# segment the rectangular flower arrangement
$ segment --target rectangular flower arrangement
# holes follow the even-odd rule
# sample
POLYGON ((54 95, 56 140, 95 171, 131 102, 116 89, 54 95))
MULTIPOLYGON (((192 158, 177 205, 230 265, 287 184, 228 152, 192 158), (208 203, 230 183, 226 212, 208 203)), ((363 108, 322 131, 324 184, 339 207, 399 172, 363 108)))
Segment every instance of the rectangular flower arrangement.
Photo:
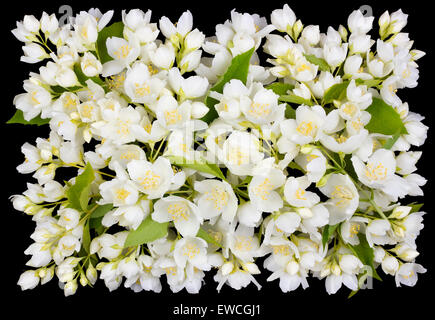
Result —
POLYGON ((351 13, 346 25, 321 32, 318 25, 303 25, 288 5, 271 13, 270 19, 233 10, 229 20, 216 26, 216 34, 209 37, 194 27, 191 12, 185 11, 175 24, 164 16, 152 23, 151 11, 133 10, 122 12, 122 21, 112 22, 113 10, 103 14, 97 9, 81 12, 61 25, 55 15, 42 14, 40 19, 27 15, 11 33, 24 44, 22 62, 39 64, 39 70, 24 81, 24 92, 15 97, 16 114, 7 123, 49 126, 49 136, 21 146, 26 160, 16 168, 21 174, 31 174, 34 179, 23 194, 10 197, 15 209, 31 216, 37 225, 25 254, 31 257, 17 284, 26 291, 57 277, 66 296, 74 294, 79 286, 91 286, 100 278, 111 291, 123 285, 137 292, 142 290, 160 292, 164 281, 173 292, 199 293, 206 273, 213 272, 218 291, 225 285, 237 290, 252 284, 261 289, 257 274, 268 273, 267 282, 276 280, 283 293, 307 287, 309 278, 324 279, 326 291, 332 295, 345 285, 352 295, 373 279, 393 275, 397 285, 413 286, 425 268, 414 261, 418 254, 415 241, 424 225, 421 204, 407 201, 407 196, 421 196, 425 179, 414 171, 422 152, 413 150, 425 142, 427 130, 422 116, 409 110, 408 104, 399 97, 398 89, 416 87, 419 74, 417 62, 423 55, 403 31, 408 17, 400 10, 380 16, 378 23, 358 10, 351 13), (69 166, 72 176, 58 175, 57 170, 69 166))

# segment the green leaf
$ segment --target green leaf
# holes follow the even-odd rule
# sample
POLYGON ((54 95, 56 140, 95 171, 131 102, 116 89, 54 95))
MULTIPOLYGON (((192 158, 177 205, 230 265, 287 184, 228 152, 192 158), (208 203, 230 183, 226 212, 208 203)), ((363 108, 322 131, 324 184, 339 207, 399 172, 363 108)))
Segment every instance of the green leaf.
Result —
POLYGON ((296 162, 293 161, 289 163, 288 167, 292 169, 298 170, 305 174, 306 172, 301 166, 296 163, 296 162))
POLYGON ((327 244, 329 240, 339 225, 340 224, 336 224, 334 225, 327 225, 323 228, 322 237, 322 244, 324 248, 327 244))
POLYGON ((98 33, 98 39, 97 37, 96 47, 100 61, 103 63, 107 62, 114 59, 108 54, 107 50, 106 43, 107 38, 112 37, 116 37, 123 38, 123 34, 124 24, 121 22, 116 22, 112 24, 111 25, 104 28, 98 33))
POLYGON ((411 207, 411 210, 409 214, 416 212, 419 212, 422 207, 425 204, 423 203, 417 203, 413 202, 413 203, 406 205, 411 207))
POLYGON ((65 92, 73 92, 78 91, 83 88, 80 86, 76 86, 65 88, 61 86, 51 86, 51 90, 56 94, 61 94, 65 92))
POLYGON ((90 252, 90 244, 91 240, 90 231, 90 223, 89 221, 85 223, 83 231, 82 243, 82 247, 85 251, 85 252, 89 254, 90 252))
POLYGON ((81 67, 79 64, 75 64, 73 68, 78 80, 82 86, 87 87, 86 81, 89 79, 91 79, 91 80, 99 85, 103 85, 104 83, 105 82, 98 77, 89 77, 85 75, 82 71, 81 67))
POLYGON ((357 173, 356 173, 351 160, 352 155, 350 154, 346 154, 343 159, 344 165, 344 167, 343 167, 346 172, 354 181, 358 181, 359 180, 358 177, 357 173))
POLYGON ((326 91, 324 96, 323 99, 323 103, 325 104, 333 102, 333 100, 343 100, 346 96, 346 90, 350 82, 348 81, 344 81, 344 82, 336 84, 332 86, 326 91))
POLYGON ((407 133, 406 129, 399 115, 394 108, 387 104, 382 100, 378 98, 373 98, 372 104, 365 110, 371 114, 371 118, 369 123, 365 127, 368 131, 374 133, 378 133, 386 135, 394 135, 398 133, 405 134, 407 133))
POLYGON ((209 243, 218 247, 222 247, 222 245, 213 238, 207 231, 202 228, 200 228, 196 236, 203 239, 204 240, 209 243))
POLYGON ((384 80, 376 79, 370 79, 366 80, 360 79, 356 79, 355 81, 357 85, 366 85, 367 87, 368 88, 377 86, 384 80))
POLYGON ((98 217, 100 218, 91 218, 89 221, 89 228, 95 230, 95 232, 98 234, 96 235, 101 235, 104 231, 105 227, 102 225, 102 221, 103 217, 98 217))
POLYGON ((84 170, 80 175, 76 177, 74 185, 73 185, 67 190, 66 194, 71 208, 81 211, 85 212, 87 210, 88 206, 91 183, 94 181, 95 177, 94 171, 89 161, 84 170))
POLYGON ((277 95, 286 95, 288 92, 289 91, 293 90, 295 86, 291 84, 279 82, 275 82, 267 86, 264 88, 273 90, 277 95))
MULTIPOLYGON (((254 47, 249 50, 233 58, 230 65, 223 76, 221 78, 209 91, 215 91, 221 94, 226 83, 233 79, 237 79, 241 81, 246 84, 247 77, 249 68, 249 64, 250 60, 255 48, 254 47)), ((209 107, 209 111, 201 120, 210 123, 218 117, 217 111, 214 107, 219 101, 209 96, 207 96, 205 100, 205 104, 209 107)))
POLYGON ((96 208, 92 213, 90 217, 92 219, 102 217, 108 212, 112 210, 113 209, 113 205, 111 204, 104 204, 106 205, 101 205, 96 208))
POLYGON ((296 111, 291 105, 287 104, 286 103, 285 116, 288 119, 295 119, 296 117, 296 111))
POLYGON ((128 247, 135 246, 151 242, 166 236, 168 229, 168 222, 164 223, 159 223, 153 220, 149 214, 146 219, 142 222, 136 230, 132 230, 127 237, 123 247, 128 247))
POLYGON ((196 170, 202 172, 210 174, 223 180, 227 180, 226 179, 224 175, 220 169, 216 164, 208 163, 205 161, 197 161, 193 162, 185 159, 186 158, 174 156, 168 156, 167 158, 169 159, 171 163, 177 166, 184 167, 196 170))
POLYGON ((382 280, 376 271, 375 267, 374 266, 374 253, 373 248, 371 248, 367 241, 365 234, 363 234, 359 233, 358 235, 360 243, 358 245, 354 246, 353 246, 349 244, 347 245, 350 250, 354 253, 354 255, 358 257, 363 264, 369 266, 372 270, 372 277, 381 281, 383 281, 382 280))
POLYGON ((317 65, 321 71, 330 71, 330 67, 328 63, 322 58, 319 58, 314 55, 310 55, 304 54, 305 58, 311 63, 317 65))
POLYGON ((352 292, 348 295, 348 299, 352 298, 355 294, 359 292, 359 289, 355 290, 351 291, 352 292))
POLYGON ((391 149, 399 138, 401 134, 400 131, 398 132, 396 132, 392 137, 385 141, 384 145, 383 143, 383 148, 388 150, 391 149))
POLYGON ((43 119, 39 116, 36 117, 28 121, 24 119, 24 116, 22 111, 18 109, 11 119, 6 122, 6 124, 15 124, 34 125, 41 126, 49 123, 50 119, 43 119))
POLYGON ((292 93, 286 95, 282 95, 279 97, 279 101, 285 101, 283 102, 293 103, 299 105, 303 105, 312 106, 314 105, 312 101, 310 100, 305 99, 296 95, 292 93))

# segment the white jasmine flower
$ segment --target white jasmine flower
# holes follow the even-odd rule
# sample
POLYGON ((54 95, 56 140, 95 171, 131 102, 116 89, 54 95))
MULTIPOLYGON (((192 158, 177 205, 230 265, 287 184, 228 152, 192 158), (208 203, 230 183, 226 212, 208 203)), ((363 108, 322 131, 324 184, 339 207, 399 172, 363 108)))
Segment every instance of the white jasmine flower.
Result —
POLYGON ((213 179, 207 179, 205 180, 195 182, 194 187, 195 190, 200 193, 196 200, 200 215, 205 219, 210 219, 219 216, 221 216, 225 221, 232 222, 237 212, 237 206, 238 202, 231 185, 226 182, 213 179))
POLYGON ((274 190, 284 185, 286 177, 281 170, 267 165, 264 160, 263 163, 254 168, 253 173, 253 177, 248 187, 248 191, 251 202, 254 205, 261 211, 266 212, 273 212, 279 210, 283 205, 283 201, 280 195, 274 190))
POLYGON ((178 21, 175 25, 166 17, 164 16, 160 19, 159 23, 161 32, 166 38, 170 39, 175 36, 179 35, 184 38, 188 32, 190 32, 192 29, 193 18, 191 13, 187 9, 180 17, 178 21))
POLYGON ((100 192, 102 196, 101 204, 113 203, 114 206, 132 205, 137 203, 138 197, 138 191, 136 185, 130 180, 116 178, 109 181, 104 182, 99 186, 100 192))
POLYGON ((307 177, 310 182, 318 182, 324 175, 326 171, 326 166, 327 162, 325 157, 318 149, 314 149, 311 153, 305 155, 303 154, 298 155, 295 159, 295 162, 303 168, 306 172, 307 177))
POLYGON ((392 180, 396 169, 396 164, 395 157, 393 152, 385 149, 377 149, 370 157, 365 165, 358 157, 354 156, 351 159, 356 173, 361 182, 366 185, 373 188, 381 188, 385 186, 388 182, 392 180))
POLYGON ((319 196, 312 192, 304 190, 311 184, 306 176, 296 178, 292 177, 288 178, 285 184, 284 191, 284 196, 287 202, 292 205, 298 207, 306 207, 310 208, 319 202, 320 200, 319 196))
POLYGON ((25 93, 15 96, 14 100, 14 104, 16 108, 22 111, 24 115, 24 119, 28 121, 36 117, 41 111, 50 106, 52 101, 50 93, 44 88, 29 81, 24 81, 24 87, 25 93))
POLYGON ((282 134, 290 140, 297 144, 302 145, 307 144, 311 142, 317 141, 326 116, 325 112, 323 108, 319 106, 310 107, 302 105, 297 108, 296 113, 296 119, 288 119, 281 122, 280 126, 282 134))
POLYGON ((102 137, 110 140, 116 144, 120 145, 126 143, 135 141, 135 136, 130 127, 132 125, 138 124, 141 119, 140 114, 137 110, 130 106, 126 108, 122 108, 113 112, 107 112, 102 114, 102 121, 98 121, 91 126, 96 129, 102 137))
POLYGON ((330 198, 326 203, 330 214, 330 224, 334 225, 340 222, 350 219, 358 207, 359 201, 359 195, 355 186, 348 176, 343 174, 331 174, 324 186, 319 188, 321 192, 330 198))
POLYGON ((407 286, 415 286, 416 283, 418 279, 418 273, 425 273, 427 270, 419 264, 411 263, 405 263, 399 267, 399 269, 396 273, 395 280, 398 287, 402 284, 406 285, 407 286))
POLYGON ((134 43, 121 38, 111 37, 106 40, 108 54, 114 59, 103 64, 102 76, 106 77, 120 73, 124 69, 138 57, 140 52, 140 48, 134 43))
POLYGON ((150 202, 147 200, 141 200, 138 205, 130 205, 122 206, 106 213, 103 218, 101 222, 104 227, 109 227, 117 223, 121 226, 127 227, 131 229, 136 230, 142 222, 147 216, 150 212, 150 202))
POLYGON ((201 215, 197 206, 191 202, 181 197, 175 196, 168 196, 157 201, 154 205, 154 211, 152 215, 153 220, 161 223, 171 221, 173 221, 176 229, 184 237, 190 236, 192 237, 196 236, 202 221, 201 215))
POLYGON ((175 68, 169 69, 168 77, 169 83, 174 91, 179 95, 186 99, 189 99, 201 97, 205 94, 209 84, 207 79, 202 77, 196 76, 192 76, 186 79, 181 76, 179 69, 175 68))
POLYGON ((340 230, 342 238, 346 244, 347 243, 348 243, 354 246, 358 245, 360 242, 358 234, 365 234, 367 219, 360 217, 352 217, 348 220, 344 221, 341 225, 340 230))
POLYGON ((391 242, 389 235, 386 233, 391 230, 391 226, 388 220, 376 219, 371 221, 370 221, 366 229, 366 234, 367 242, 372 246, 375 244, 380 245, 389 244, 390 240, 391 242))
POLYGON ((235 256, 240 259, 244 262, 252 262, 254 258, 260 255, 259 249, 260 247, 258 238, 254 234, 254 228, 246 227, 240 224, 235 231, 235 232, 230 235, 228 247, 235 256))
POLYGON ((348 48, 348 44, 343 44, 340 46, 324 44, 326 45, 323 48, 323 55, 325 59, 330 66, 334 68, 341 64, 346 58, 348 48))
POLYGON ((163 157, 159 157, 153 164, 145 160, 132 160, 127 165, 127 169, 132 181, 134 181, 138 189, 142 192, 148 195, 148 199, 154 199, 161 198, 165 192, 169 190, 174 174, 169 160, 163 157))
POLYGON ((58 224, 62 226, 67 230, 70 230, 74 228, 78 225, 80 218, 80 214, 77 210, 70 208, 64 208, 60 210, 59 209, 58 213, 60 217, 58 221, 58 224))
POLYGON ((159 31, 155 23, 150 23, 151 15, 151 10, 149 10, 145 13, 139 9, 133 9, 127 13, 124 9, 122 12, 122 20, 124 24, 124 28, 123 33, 125 38, 128 40, 131 38, 135 39, 141 43, 148 43, 153 41, 158 37, 159 31))
POLYGON ((102 64, 101 63, 92 53, 86 52, 81 59, 81 68, 83 72, 86 76, 91 77, 96 76, 102 72, 103 68, 102 64))
POLYGON ((259 139, 250 133, 239 131, 234 131, 226 140, 223 144, 222 150, 218 150, 218 155, 221 160, 229 169, 233 174, 240 175, 246 175, 251 173, 256 163, 264 158, 264 154, 259 151, 259 139))
POLYGON ((237 212, 237 218, 239 222, 240 223, 248 227, 253 227, 257 226, 257 225, 260 220, 262 215, 262 211, 257 208, 252 202, 246 202, 240 205, 239 206, 237 212))
POLYGON ((195 267, 201 270, 209 270, 210 267, 207 262, 207 242, 201 238, 193 237, 185 237, 177 241, 174 250, 174 258, 178 266, 182 268, 186 267, 186 264, 189 263, 195 267))

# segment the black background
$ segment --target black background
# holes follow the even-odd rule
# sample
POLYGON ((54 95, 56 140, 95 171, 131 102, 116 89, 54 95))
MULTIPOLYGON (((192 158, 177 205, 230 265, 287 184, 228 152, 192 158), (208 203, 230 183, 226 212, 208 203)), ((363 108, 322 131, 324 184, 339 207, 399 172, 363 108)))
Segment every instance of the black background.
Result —
MULTIPOLYGON (((65 298, 55 279, 43 286, 39 286, 33 290, 22 292, 16 284, 20 274, 26 269, 25 264, 28 259, 23 252, 32 242, 29 236, 35 228, 32 219, 14 210, 8 199, 9 195, 22 193, 31 177, 18 174, 14 168, 23 161, 20 146, 27 141, 33 144, 37 136, 48 137, 48 128, 4 124, 15 112, 12 102, 14 96, 22 92, 22 81, 28 77, 29 71, 37 71, 39 66, 29 65, 19 61, 22 43, 16 40, 10 32, 15 26, 15 21, 21 20, 25 14, 33 14, 39 18, 43 11, 56 14, 60 5, 70 4, 75 12, 98 6, 103 12, 110 9, 116 9, 113 21, 120 20, 122 9, 153 9, 152 23, 164 14, 175 22, 184 10, 189 9, 193 14, 195 26, 208 35, 213 34, 215 25, 229 19, 231 9, 236 8, 240 12, 257 13, 269 19, 271 10, 283 7, 284 1, 267 1, 248 3, 213 0, 196 3, 180 0, 173 4, 168 1, 119 1, 115 3, 101 1, 65 1, 50 3, 43 1, 27 2, 19 1, 2 3, 1 53, 0 68, 2 83, 0 88, 1 114, 1 186, 0 259, 3 270, 0 277, 2 292, 6 294, 2 300, 3 308, 10 309, 15 315, 38 314, 50 317, 69 313, 81 317, 97 314, 112 315, 117 311, 126 316, 149 317, 153 311, 159 319, 196 319, 196 317, 179 317, 171 316, 173 308, 181 303, 188 305, 213 307, 218 304, 262 304, 262 315, 253 319, 267 319, 275 316, 286 319, 297 315, 310 318, 315 316, 352 318, 359 315, 370 317, 404 315, 405 311, 414 311, 416 316, 429 309, 429 303, 434 301, 433 287, 434 267, 433 263, 435 222, 433 216, 432 196, 435 189, 431 175, 433 162, 431 152, 434 143, 433 130, 429 129, 429 136, 423 148, 424 153, 418 164, 418 172, 429 180, 425 187, 424 210, 429 213, 425 216, 425 227, 417 242, 420 254, 416 261, 428 269, 427 273, 420 276, 417 286, 396 288, 393 277, 383 275, 384 282, 374 281, 374 290, 364 290, 348 300, 349 289, 343 288, 335 295, 329 297, 324 288, 324 280, 309 278, 310 287, 285 294, 280 291, 277 281, 269 283, 265 281, 268 271, 258 278, 263 286, 260 292, 252 285, 240 291, 236 291, 226 286, 218 294, 211 274, 205 277, 206 283, 198 295, 189 295, 184 291, 174 295, 165 285, 162 293, 157 294, 146 292, 137 293, 122 287, 111 293, 100 280, 94 288, 79 288, 75 296, 65 298)), ((401 90, 399 94, 403 101, 408 101, 411 110, 422 114, 426 117, 425 124, 432 127, 435 106, 433 94, 434 88, 434 18, 427 2, 419 1, 395 2, 377 1, 355 1, 343 3, 336 1, 293 1, 288 3, 305 25, 319 24, 322 32, 330 25, 337 29, 339 24, 345 25, 349 14, 362 5, 371 5, 376 20, 386 10, 392 12, 400 8, 409 15, 408 24, 405 30, 415 42, 414 47, 424 51, 428 54, 419 61, 420 69, 419 87, 412 89, 401 90)), ((235 319, 239 317, 222 317, 218 319, 235 319)))

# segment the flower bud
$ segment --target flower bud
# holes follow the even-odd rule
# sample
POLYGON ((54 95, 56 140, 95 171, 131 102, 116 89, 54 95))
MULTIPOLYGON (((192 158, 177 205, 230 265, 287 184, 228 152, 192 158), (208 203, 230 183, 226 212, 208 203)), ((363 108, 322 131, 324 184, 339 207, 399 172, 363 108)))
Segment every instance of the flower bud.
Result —
POLYGON ((303 29, 301 37, 309 43, 309 44, 313 46, 317 44, 320 40, 320 33, 319 26, 309 25, 303 29))
POLYGON ((224 263, 221 269, 222 275, 224 275, 224 276, 229 274, 233 271, 234 267, 234 264, 231 262, 227 262, 225 263, 224 263))
POLYGON ((297 213, 301 216, 301 218, 305 219, 309 219, 309 218, 313 217, 313 215, 312 211, 308 208, 298 208, 296 209, 297 213))
POLYGON ((194 29, 194 30, 187 34, 184 40, 184 46, 186 50, 194 50, 200 48, 204 42, 205 38, 205 36, 202 32, 197 29, 194 29))
POLYGON ((420 158, 423 152, 419 151, 415 151, 413 152, 401 152, 396 158, 396 164, 397 168, 396 172, 402 175, 407 175, 412 173, 417 170, 416 165, 417 162, 420 158))
POLYGON ((405 235, 405 231, 404 227, 400 226, 396 224, 394 224, 392 225, 392 229, 394 233, 394 234, 400 238, 403 238, 405 235))
POLYGON ((250 262, 242 265, 243 269, 251 274, 260 274, 261 272, 256 264, 250 262))
POLYGON ((347 273, 352 274, 356 274, 358 273, 360 268, 363 266, 359 259, 355 256, 350 254, 345 254, 340 257, 339 262, 340 269, 347 273))
POLYGON ((404 244, 400 245, 398 245, 391 251, 394 251, 397 255, 400 258, 405 261, 410 262, 414 260, 419 254, 419 252, 413 248, 408 245, 404 244))
POLYGON ((399 32, 406 26, 407 22, 408 15, 403 13, 401 9, 400 9, 397 11, 392 13, 391 16, 391 20, 390 29, 391 33, 397 33, 399 32))
POLYGON ((38 284, 40 279, 39 278, 36 271, 32 270, 28 270, 21 274, 17 284, 20 286, 22 290, 26 290, 35 288, 38 284))
POLYGON ((92 284, 90 285, 94 285, 97 280, 97 272, 96 270, 90 262, 89 265, 86 271, 86 276, 89 281, 92 284))
POLYGON ((345 42, 347 41, 348 32, 346 28, 342 25, 340 25, 338 29, 338 31, 342 40, 345 42))
POLYGON ((75 73, 72 69, 66 67, 63 67, 59 68, 57 73, 55 77, 56 82, 61 86, 66 88, 74 86, 79 85, 79 83, 77 77, 75 73))
POLYGON ((331 267, 329 263, 325 265, 322 269, 320 273, 320 277, 322 278, 327 276, 330 275, 331 271, 331 267))
POLYGON ((199 119, 206 115, 208 113, 209 109, 203 102, 195 101, 197 102, 193 102, 192 105, 191 114, 192 118, 199 119))
POLYGON ((420 59, 421 58, 427 54, 423 51, 415 49, 414 49, 410 51, 411 57, 412 55, 412 60, 416 61, 420 59))
POLYGON ((181 73, 190 72, 194 70, 199 66, 202 52, 200 51, 202 50, 196 50, 191 52, 183 57, 180 63, 181 68, 180 69, 181 73))
POLYGON ((297 20, 295 24, 293 26, 293 31, 294 39, 296 40, 299 36, 301 32, 303 29, 303 25, 301 21, 302 20, 297 20))
POLYGON ((408 206, 399 206, 394 208, 391 214, 388 218, 391 219, 402 219, 406 217, 408 215, 412 208, 408 206))
POLYGON ((53 33, 58 29, 59 25, 58 21, 55 15, 56 14, 49 15, 46 13, 44 11, 42 17, 40 21, 41 25, 41 29, 43 33, 49 34, 53 33))
POLYGON ((26 30, 32 33, 35 33, 39 31, 40 26, 40 22, 32 15, 26 15, 23 20, 23 24, 26 30))
POLYGON ((80 283, 83 287, 89 284, 89 282, 84 272, 81 272, 80 275, 79 281, 80 283))
POLYGON ((374 261, 378 263, 381 263, 385 256, 385 250, 381 247, 375 247, 374 250, 374 261))
POLYGON ((290 7, 286 3, 283 8, 284 9, 277 9, 272 11, 271 16, 271 21, 272 25, 276 27, 278 31, 285 32, 292 28, 295 22, 296 18, 296 17, 294 13, 290 7))
POLYGON ((65 297, 75 294, 75 291, 76 293, 78 287, 77 280, 75 280, 67 282, 64 288, 64 293, 65 297))
POLYGON ((22 47, 24 53, 24 57, 23 55, 20 60, 27 63, 36 63, 41 61, 49 56, 41 46, 35 43, 30 43, 22 47))
POLYGON ((271 68, 269 70, 273 76, 275 76, 279 78, 282 78, 290 74, 289 69, 283 66, 283 65, 279 65, 271 68))
POLYGON ((290 274, 291 275, 295 275, 299 270, 299 264, 295 261, 291 261, 287 264, 286 268, 286 272, 290 274))
POLYGON ((378 21, 380 28, 385 30, 388 26, 390 23, 390 16, 388 11, 385 11, 380 17, 378 21))
POLYGON ((332 174, 326 174, 328 175, 324 175, 316 184, 316 187, 320 188, 321 187, 325 186, 328 180, 331 175, 332 174))
POLYGON ((93 77, 96 76, 101 73, 103 68, 101 63, 92 53, 88 52, 86 52, 81 59, 81 68, 84 74, 89 77, 93 77))
POLYGON ((32 204, 30 204, 25 208, 24 213, 25 213, 29 215, 33 215, 37 213, 38 213, 41 208, 40 206, 32 204))
POLYGON ((381 265, 383 271, 387 274, 393 275, 394 276, 397 271, 399 267, 399 263, 397 259, 395 257, 391 256, 388 256, 384 258, 381 265))
POLYGON ((304 154, 310 154, 316 147, 312 145, 308 144, 301 146, 300 152, 304 154))
POLYGON ((150 57, 153 64, 158 67, 158 68, 167 70, 168 69, 173 65, 175 58, 175 54, 174 49, 172 45, 161 45, 161 46, 154 51, 155 52, 150 52, 150 57))
POLYGON ((52 267, 48 268, 44 268, 43 267, 44 271, 42 276, 40 271, 39 273, 39 277, 41 278, 41 285, 42 285, 48 282, 53 278, 54 274, 54 270, 55 266, 53 265, 52 267))
POLYGON ((12 197, 12 203, 15 210, 19 211, 24 212, 27 207, 32 205, 32 202, 26 197, 22 195, 15 195, 13 196, 12 197))
POLYGON ((331 267, 331 271, 334 275, 338 275, 337 276, 341 274, 341 270, 339 266, 336 262, 334 262, 331 267))

